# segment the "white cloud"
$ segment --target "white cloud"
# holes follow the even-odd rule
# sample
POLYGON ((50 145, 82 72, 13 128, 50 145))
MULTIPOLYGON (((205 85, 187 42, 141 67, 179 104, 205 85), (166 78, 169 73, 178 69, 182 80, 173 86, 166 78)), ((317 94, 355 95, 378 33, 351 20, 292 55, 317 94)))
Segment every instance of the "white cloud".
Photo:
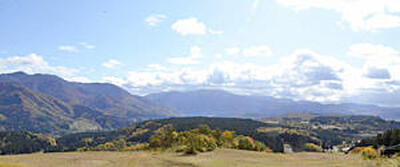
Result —
POLYGON ((153 27, 157 26, 167 18, 167 16, 163 14, 153 14, 149 16, 145 19, 145 21, 148 25, 153 27))
POLYGON ((147 65, 147 68, 151 70, 162 71, 166 70, 167 68, 159 64, 151 64, 147 65))
POLYGON ((70 77, 79 72, 79 70, 71 68, 69 68, 61 66, 52 66, 40 56, 34 53, 33 53, 26 56, 17 56, 5 58, 0 58, 0 72, 2 73, 6 73, 19 71, 23 71, 29 73, 47 73, 59 75, 65 77, 70 77))
POLYGON ((180 34, 184 36, 187 35, 204 35, 207 33, 207 29, 205 24, 197 20, 197 18, 187 18, 189 19, 184 19, 178 20, 174 23, 171 26, 172 29, 180 34))
POLYGON ((118 77, 106 76, 108 77, 103 77, 102 82, 105 82, 114 84, 120 86, 122 86, 127 83, 124 79, 116 78, 118 77))
POLYGON ((370 67, 368 69, 367 67, 364 73, 364 76, 369 78, 376 79, 390 79, 391 77, 391 76, 388 70, 384 68, 370 67))
POLYGON ((122 63, 116 60, 112 59, 108 60, 108 61, 103 63, 102 65, 107 68, 111 68, 110 69, 117 67, 116 66, 123 64, 122 63))
POLYGON ((239 54, 240 50, 240 48, 236 47, 231 47, 233 48, 229 48, 225 49, 226 54, 229 55, 235 55, 239 54))
POLYGON ((70 78, 65 78, 66 80, 74 82, 85 83, 89 83, 93 82, 93 81, 85 77, 72 77, 70 78))
POLYGON ((190 57, 171 57, 173 58, 169 58, 168 61, 168 62, 172 64, 185 65, 189 65, 198 64, 198 61, 190 57))
MULTIPOLYGON (((322 55, 308 49, 295 50, 290 56, 283 57, 275 64, 266 66, 257 64, 247 63, 238 63, 227 61, 219 61, 211 63, 206 67, 193 69, 186 66, 182 67, 167 69, 158 69, 159 65, 150 65, 156 70, 133 71, 129 71, 126 79, 112 78, 106 80, 123 86, 135 94, 145 94, 163 91, 180 90, 189 90, 205 88, 215 88, 227 90, 242 94, 248 94, 267 95, 282 98, 288 98, 298 100, 307 100, 323 102, 365 102, 369 99, 368 103, 390 105, 398 105, 398 100, 381 101, 373 96, 397 98, 400 99, 400 94, 396 95, 400 90, 400 75, 398 77, 399 65, 389 64, 384 68, 376 64, 369 62, 370 57, 391 57, 387 60, 393 60, 398 54, 396 50, 387 46, 377 45, 355 45, 350 47, 348 51, 349 55, 356 56, 366 60, 363 67, 354 67, 333 57, 322 55), (377 52, 376 49, 383 50, 377 52), (377 55, 372 53, 381 53, 377 55)), ((189 61, 194 61, 203 56, 198 47, 192 47, 190 56, 184 57, 189 61)))
POLYGON ((389 47, 382 45, 377 45, 369 43, 359 43, 357 44, 351 45, 348 52, 347 51, 347 55, 357 57, 365 58, 369 57, 373 57, 388 56, 395 55, 399 54, 399 51, 396 50, 390 47, 389 47))
POLYGON ((393 79, 400 80, 400 73, 397 71, 400 71, 400 51, 390 47, 384 45, 380 45, 368 43, 361 43, 357 44, 351 45, 348 52, 347 53, 348 56, 356 57, 361 59, 365 61, 364 66, 364 73, 368 73, 368 69, 374 68, 377 69, 386 69, 393 79))
POLYGON ((197 64, 199 63, 198 59, 202 57, 202 53, 200 48, 197 46, 192 46, 190 50, 190 55, 185 57, 174 57, 168 58, 168 62, 172 64, 186 65, 197 64))
POLYGON ((93 49, 97 47, 94 45, 89 44, 85 42, 81 42, 80 45, 85 48, 88 49, 93 49))
POLYGON ((259 45, 261 46, 254 46, 247 48, 243 49, 243 55, 247 57, 268 57, 272 55, 272 51, 271 50, 268 46, 264 45, 259 45))
POLYGON ((332 1, 326 0, 277 0, 278 3, 298 11, 306 10, 312 8, 320 8, 325 9, 332 10, 340 14, 343 22, 349 23, 352 30, 357 31, 377 31, 382 29, 395 28, 400 27, 400 1, 394 0, 330 0, 332 1))
POLYGON ((75 46, 67 45, 61 45, 63 46, 59 46, 58 49, 62 51, 70 52, 74 53, 79 51, 78 50, 75 46))
POLYGON ((235 63, 227 61, 212 63, 205 69, 178 68, 171 71, 155 71, 149 72, 131 71, 127 77, 127 87, 131 92, 139 94, 169 90, 203 88, 220 88, 235 91, 239 93, 251 93, 298 99, 320 101, 335 101, 339 100, 344 89, 343 79, 342 79, 346 66, 345 64, 330 57, 322 56, 307 49, 302 51, 297 51, 292 55, 281 60, 280 63, 270 66, 261 66, 250 63, 235 63))
POLYGON ((208 31, 210 34, 215 35, 221 35, 225 32, 221 30, 216 30, 209 28, 208 31))

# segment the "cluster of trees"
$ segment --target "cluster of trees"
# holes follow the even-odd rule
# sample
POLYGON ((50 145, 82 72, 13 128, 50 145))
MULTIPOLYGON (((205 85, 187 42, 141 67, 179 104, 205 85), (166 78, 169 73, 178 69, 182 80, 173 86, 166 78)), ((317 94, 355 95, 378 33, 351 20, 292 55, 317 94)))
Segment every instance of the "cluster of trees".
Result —
POLYGON ((384 145, 385 146, 390 146, 399 145, 400 143, 400 129, 391 129, 386 131, 382 134, 377 134, 376 139, 375 137, 375 142, 374 144, 378 146, 384 145))
POLYGON ((182 151, 188 154, 195 154, 198 152, 203 152, 212 151, 218 148, 228 148, 248 150, 261 151, 271 151, 262 142, 256 141, 252 137, 242 135, 236 136, 235 132, 227 130, 223 131, 210 129, 207 125, 201 125, 197 128, 191 130, 178 132, 177 130, 170 125, 165 125, 157 130, 154 135, 150 137, 149 142, 150 148, 163 150, 170 149, 178 152, 182 151))
POLYGON ((55 139, 51 137, 39 134, 37 134, 29 132, 0 132, 0 154, 4 155, 5 154, 17 154, 26 153, 41 152, 39 151, 46 152, 53 151, 57 149, 57 143, 55 139))
MULTIPOLYGON (((369 138, 362 139, 361 142, 357 144, 357 147, 362 147, 373 146, 374 148, 378 148, 382 146, 389 147, 400 145, 400 129, 392 129, 388 130, 383 132, 385 133, 380 133, 375 136, 377 137, 369 138)), ((400 149, 399 150, 400 152, 400 149)))
MULTIPOLYGON (((400 129, 392 129, 388 130, 383 132, 385 133, 378 133, 376 137, 363 139, 360 143, 357 144, 355 148, 352 149, 353 152, 359 148, 368 147, 371 149, 379 149, 380 151, 379 155, 380 154, 387 156, 391 156, 399 152, 400 152, 400 129)), ((366 154, 369 155, 368 153, 374 152, 368 149, 366 154)))

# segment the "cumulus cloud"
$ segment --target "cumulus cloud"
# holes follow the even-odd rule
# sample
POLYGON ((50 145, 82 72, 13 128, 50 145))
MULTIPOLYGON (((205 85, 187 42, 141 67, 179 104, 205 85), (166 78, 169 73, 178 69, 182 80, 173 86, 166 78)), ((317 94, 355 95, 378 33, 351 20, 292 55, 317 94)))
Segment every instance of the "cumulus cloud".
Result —
POLYGON ((124 79, 121 79, 117 77, 109 76, 104 77, 102 78, 102 82, 110 83, 120 86, 122 86, 127 83, 126 82, 124 79))
POLYGON ((209 28, 208 31, 210 34, 215 35, 221 35, 225 32, 221 30, 217 30, 209 28))
POLYGON ((171 26, 172 29, 178 33, 184 36, 187 35, 204 35, 207 33, 207 29, 205 24, 197 20, 199 19, 196 18, 187 18, 189 19, 184 19, 178 20, 174 23, 171 26))
POLYGON ((123 64, 122 63, 116 60, 112 59, 108 60, 108 61, 103 63, 102 65, 107 68, 111 68, 110 69, 117 67, 116 66, 123 64))
POLYGON ((375 72, 374 76, 376 77, 378 71, 383 75, 386 69, 388 75, 385 77, 391 76, 393 79, 400 80, 400 73, 397 71, 400 71, 400 51, 391 47, 383 45, 374 44, 368 43, 362 43, 358 44, 351 45, 347 54, 349 56, 360 58, 360 59, 365 61, 364 66, 364 73, 375 72), (377 71, 376 69, 382 69, 377 71))
POLYGON ((145 19, 145 21, 148 25, 152 27, 156 27, 157 26, 167 18, 167 16, 163 14, 153 14, 149 16, 145 19))
POLYGON ((184 65, 188 65, 197 64, 199 63, 198 59, 202 57, 202 53, 200 47, 196 46, 192 46, 190 50, 190 54, 189 56, 181 57, 174 57, 168 58, 168 62, 172 64, 184 65))
POLYGON ((236 47, 231 47, 233 48, 226 48, 225 51, 227 55, 235 55, 239 53, 240 52, 240 48, 236 47))
POLYGON ((343 22, 349 23, 350 26, 353 31, 377 31, 383 29, 395 28, 400 27, 400 2, 395 0, 336 0, 332 1, 320 0, 277 0, 278 3, 285 6, 295 10, 296 11, 300 11, 309 9, 314 8, 320 8, 334 11, 340 14, 343 22))
POLYGON ((336 63, 330 61, 329 59, 335 59, 321 56, 314 52, 310 50, 297 50, 292 56, 285 59, 281 66, 280 74, 272 80, 276 83, 288 85, 290 87, 301 87, 313 85, 318 84, 322 81, 328 80, 335 81, 342 80, 337 76, 344 68, 341 62, 336 61, 336 63))
POLYGON ((126 81, 125 86, 134 93, 141 94, 152 92, 181 89, 206 88, 219 88, 233 91, 244 94, 245 93, 268 95, 296 99, 323 101, 334 101, 339 99, 342 91, 344 90, 344 86, 342 78, 342 73, 344 73, 345 65, 341 62, 329 57, 319 55, 309 50, 295 51, 294 54, 283 59, 277 64, 269 66, 261 66, 250 63, 236 63, 227 61, 211 63, 206 69, 199 69, 195 70, 185 67, 167 71, 151 71, 146 72, 136 71, 130 71, 126 81))
POLYGON ((62 51, 68 52, 75 53, 79 51, 75 46, 69 45, 61 45, 63 46, 59 46, 58 49, 62 51))
POLYGON ((254 46, 247 48, 243 49, 243 55, 247 57, 268 57, 272 55, 272 51, 271 50, 268 46, 264 45, 259 45, 261 46, 254 46))
POLYGON ((71 68, 69 68, 61 66, 52 66, 40 56, 34 53, 33 53, 26 56, 17 56, 5 58, 0 58, 0 72, 2 73, 6 73, 19 71, 23 71, 29 73, 49 73, 59 75, 65 77, 70 77, 77 73, 79 70, 71 68))
POLYGON ((369 78, 376 79, 390 79, 391 77, 391 76, 388 70, 383 68, 382 68, 371 67, 367 68, 364 75, 369 78))
POLYGON ((228 74, 227 74, 223 71, 221 71, 217 68, 215 68, 212 73, 211 72, 209 76, 208 74, 207 82, 210 84, 219 84, 230 83, 229 78, 228 74))
MULTIPOLYGON (((365 60, 365 65, 362 67, 354 67, 342 61, 330 56, 320 54, 308 49, 295 50, 291 55, 279 59, 278 63, 270 65, 264 65, 249 63, 240 63, 228 61, 217 61, 201 68, 191 68, 187 66, 179 66, 175 68, 161 68, 157 65, 151 65, 152 69, 149 71, 150 65, 143 71, 129 71, 127 76, 123 79, 117 78, 108 78, 103 80, 123 86, 135 94, 145 94, 163 91, 180 90, 187 90, 207 88, 216 88, 230 91, 241 94, 249 94, 266 95, 281 98, 288 98, 298 100, 308 100, 322 102, 368 102, 373 104, 396 105, 395 100, 383 102, 373 96, 385 96, 400 99, 400 94, 396 95, 400 90, 400 80, 393 70, 398 66, 391 65, 386 68, 372 64, 367 61, 369 57, 382 57, 383 52, 378 52, 380 56, 373 54, 377 50, 369 48, 370 52, 366 52, 365 49, 357 51, 357 47, 349 47, 349 55, 355 56, 365 60)), ((203 56, 199 47, 192 47, 190 54, 183 58, 188 58, 192 61, 203 56)), ((390 52, 384 53, 390 57, 395 57, 397 53, 396 49, 392 48, 390 52)), ((380 45, 369 45, 373 47, 380 45)), ((381 46, 379 48, 389 49, 381 46)))
POLYGON ((193 18, 182 19, 178 20, 171 25, 171 28, 176 32, 183 36, 190 35, 205 35, 208 33, 212 35, 221 35, 225 32, 224 31, 211 28, 207 28, 206 24, 202 22, 200 22, 197 18, 191 17, 193 18))
POLYGON ((94 45, 89 44, 85 42, 78 43, 81 45, 81 46, 87 49, 93 49, 97 47, 94 45))

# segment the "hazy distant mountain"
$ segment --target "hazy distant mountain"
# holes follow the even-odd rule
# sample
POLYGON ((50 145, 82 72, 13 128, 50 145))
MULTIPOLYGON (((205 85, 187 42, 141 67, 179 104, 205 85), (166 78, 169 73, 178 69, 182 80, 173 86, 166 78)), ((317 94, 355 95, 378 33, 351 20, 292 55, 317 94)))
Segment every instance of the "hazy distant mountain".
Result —
POLYGON ((168 107, 154 103, 142 97, 132 95, 120 88, 114 85, 97 83, 89 84, 70 82, 64 80, 56 76, 39 74, 33 75, 17 72, 19 73, 5 74, 0 75, 0 130, 26 130, 56 135, 72 132, 94 130, 109 130, 123 127, 133 122, 133 121, 166 117, 172 114, 173 110, 168 107))
POLYGON ((151 118, 164 117, 172 114, 173 112, 170 108, 154 103, 142 97, 129 94, 128 92, 117 86, 105 83, 83 83, 69 82, 63 79, 53 75, 38 74, 32 75, 28 75, 22 72, 18 72, 16 73, 6 74, 0 75, 0 82, 13 82, 18 83, 34 91, 50 95, 65 102, 65 103, 73 105, 82 105, 101 111, 102 113, 118 117, 127 118, 134 120, 138 120, 151 118))
POLYGON ((255 118, 275 116, 288 113, 297 112, 306 112, 324 114, 339 114, 378 115, 386 118, 395 119, 400 118, 400 108, 388 108, 371 105, 353 104, 349 103, 343 104, 323 104, 315 102, 301 101, 296 101, 285 99, 279 99, 267 96, 252 96, 238 95, 219 90, 196 90, 198 91, 178 92, 167 92, 147 95, 147 98, 162 104, 168 105, 177 110, 186 116, 212 116, 235 117, 251 117, 255 118))

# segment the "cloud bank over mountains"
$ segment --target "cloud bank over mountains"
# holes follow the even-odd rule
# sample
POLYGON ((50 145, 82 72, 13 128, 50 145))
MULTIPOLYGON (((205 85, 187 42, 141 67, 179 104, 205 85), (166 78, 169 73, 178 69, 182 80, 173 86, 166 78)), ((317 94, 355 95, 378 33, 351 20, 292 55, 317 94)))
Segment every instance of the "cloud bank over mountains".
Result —
MULTIPOLYGON (((400 43, 396 35, 400 32, 400 1, 396 0, 283 0, 267 1, 253 0, 248 2, 238 1, 228 4, 220 2, 210 5, 206 3, 188 3, 176 11, 167 6, 171 5, 175 10, 177 2, 169 2, 159 5, 160 9, 144 10, 116 10, 92 16, 78 23, 71 20, 68 25, 74 25, 73 29, 44 20, 40 16, 31 23, 43 21, 49 25, 56 24, 51 31, 43 31, 42 27, 34 29, 37 24, 26 26, 15 25, 0 32, 5 36, 10 34, 3 43, 4 48, 0 48, 0 73, 23 71, 29 73, 48 73, 58 75, 70 81, 85 82, 109 82, 123 87, 134 94, 145 95, 151 93, 174 90, 185 90, 209 88, 228 90, 240 94, 249 94, 266 95, 297 100, 306 100, 330 103, 343 102, 354 102, 393 106, 400 106, 400 47, 395 45, 400 43), (13 29, 29 26, 24 34, 13 29), (35 42, 27 39, 39 39, 47 42, 35 42), (86 20, 97 20, 90 23, 86 20), (25 45, 13 46, 20 43, 25 45)), ((44 12, 39 6, 34 13, 44 12)), ((14 12, 7 15, 13 21, 14 12)), ((85 9, 79 14, 87 14, 85 9)), ((135 4, 139 8, 147 7, 135 4)))
MULTIPOLYGON (((346 56, 350 59, 362 59, 365 63, 360 67, 356 67, 334 57, 319 54, 309 49, 298 49, 288 56, 282 56, 276 64, 268 65, 263 65, 245 62, 222 61, 218 59, 213 62, 204 62, 202 58, 209 56, 202 53, 202 49, 198 46, 190 47, 189 55, 182 57, 174 57, 166 60, 170 65, 164 66, 157 64, 150 64, 142 70, 135 71, 129 70, 124 77, 112 76, 105 76, 97 82, 110 82, 123 87, 135 94, 144 95, 151 93, 174 90, 181 90, 211 88, 225 89, 240 94, 248 94, 267 95, 282 98, 288 98, 298 100, 306 100, 331 103, 336 102, 355 102, 394 106, 399 104, 400 94, 400 58, 399 51, 387 46, 368 43, 361 43, 350 46, 346 56), (192 64, 201 64, 204 68, 195 68, 192 64)), ((40 56, 34 53, 26 56, 18 56, 6 58, 0 58, 0 72, 24 71, 30 73, 50 73, 62 76, 71 81, 90 82, 87 78, 79 75, 80 70, 61 66, 52 66, 40 56)), ((236 49, 228 48, 225 57, 234 54, 244 57, 249 57, 248 54, 261 55, 262 51, 267 51, 265 56, 274 56, 269 48, 264 46, 248 47, 256 51, 240 52, 247 49, 236 49)), ((101 65, 107 68, 113 68, 121 63, 116 60, 110 60, 101 65)))
MULTIPOLYGON (((281 58, 278 63, 266 66, 245 62, 241 63, 229 61, 218 61, 211 63, 204 68, 196 69, 190 66, 182 66, 178 68, 171 68, 165 67, 148 71, 130 71, 122 83, 119 79, 113 83, 126 87, 135 94, 145 94, 163 91, 208 88, 220 88, 242 94, 249 94, 270 95, 275 97, 324 102, 345 102, 347 101, 365 103, 371 103, 383 105, 397 105, 400 95, 395 95, 400 89, 400 76, 397 74, 400 69, 399 53, 396 49, 385 46, 364 43, 350 46, 347 57, 350 59, 356 58, 363 59, 365 63, 362 67, 356 67, 336 58, 325 55, 321 55, 309 49, 303 49, 295 50, 291 55, 281 58), (382 96, 395 96, 397 97, 389 101, 377 100, 382 96)), ((197 63, 204 63, 200 61, 197 63)))

